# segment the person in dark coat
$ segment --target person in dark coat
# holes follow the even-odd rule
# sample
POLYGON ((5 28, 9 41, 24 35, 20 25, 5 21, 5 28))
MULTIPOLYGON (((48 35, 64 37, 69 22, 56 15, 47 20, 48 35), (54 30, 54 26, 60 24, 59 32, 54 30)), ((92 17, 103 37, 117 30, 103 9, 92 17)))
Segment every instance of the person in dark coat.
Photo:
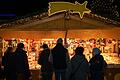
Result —
POLYGON ((53 65, 55 73, 55 79, 58 80, 65 80, 65 74, 67 66, 67 61, 69 61, 69 59, 68 50, 63 46, 63 42, 62 38, 60 38, 57 40, 57 44, 56 45, 52 50, 53 61, 53 65))
POLYGON ((8 47, 5 53, 4 54, 3 58, 2 59, 2 64, 4 67, 4 72, 6 79, 7 80, 17 80, 16 74, 15 61, 15 53, 13 52, 13 48, 12 47, 8 47))
POLYGON ((43 46, 43 51, 41 51, 39 55, 38 64, 42 65, 41 66, 41 72, 42 80, 52 80, 53 68, 51 61, 50 63, 49 60, 50 50, 47 44, 43 44, 42 48, 43 46))
POLYGON ((4 69, 3 71, 2 67, 0 63, 0 80, 4 80, 5 76, 4 73, 4 69))
POLYGON ((91 80, 104 80, 104 75, 105 69, 107 66, 107 64, 102 55, 100 55, 101 52, 99 48, 93 48, 93 57, 91 58, 89 62, 90 64, 90 70, 91 76, 91 80))
POLYGON ((24 46, 24 44, 22 43, 18 43, 17 48, 15 52, 16 63, 16 67, 17 75, 18 80, 30 80, 31 76, 29 68, 28 60, 26 52, 27 54, 27 51, 23 50, 24 46))
POLYGON ((77 47, 75 50, 75 55, 72 57, 70 62, 69 62, 66 74, 66 80, 88 80, 88 76, 90 72, 89 65, 88 61, 87 60, 83 54, 84 50, 84 48, 82 47, 77 47))
POLYGON ((0 80, 2 79, 2 68, 0 63, 0 80))

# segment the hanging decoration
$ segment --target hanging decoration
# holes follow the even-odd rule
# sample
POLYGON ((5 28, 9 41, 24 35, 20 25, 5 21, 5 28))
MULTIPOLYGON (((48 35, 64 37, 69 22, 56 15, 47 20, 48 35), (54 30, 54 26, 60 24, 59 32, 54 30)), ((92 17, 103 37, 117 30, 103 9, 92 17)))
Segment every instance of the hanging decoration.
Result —
POLYGON ((79 14, 81 19, 83 18, 84 13, 90 13, 91 11, 87 8, 86 7, 88 2, 86 1, 82 4, 81 4, 76 1, 75 0, 75 4, 68 2, 50 2, 49 5, 48 15, 50 16, 57 13, 66 11, 70 11, 72 13, 78 13, 79 14))

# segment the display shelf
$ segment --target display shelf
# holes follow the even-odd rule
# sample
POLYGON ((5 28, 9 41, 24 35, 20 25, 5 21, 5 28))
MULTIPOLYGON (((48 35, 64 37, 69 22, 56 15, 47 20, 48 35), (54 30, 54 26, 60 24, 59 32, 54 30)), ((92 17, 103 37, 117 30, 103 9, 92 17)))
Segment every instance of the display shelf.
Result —
MULTIPOLYGON (((101 48, 100 49, 102 52, 102 54, 108 65, 109 64, 120 64, 120 58, 116 55, 118 55, 117 53, 118 41, 117 39, 113 39, 99 38, 96 39, 92 38, 88 40, 82 40, 79 38, 67 38, 68 47, 67 45, 67 47, 70 58, 73 56, 74 56, 75 52, 73 51, 77 48, 76 47, 80 46, 84 47, 84 54, 88 61, 92 58, 92 49, 95 47, 101 48)), ((18 39, 12 38, 14 39, 7 40, 3 40, 3 50, 2 48, 3 54, 9 45, 10 46, 14 47, 15 50, 18 42, 19 43, 22 42, 25 46, 25 48, 24 48, 27 52, 28 59, 29 65, 29 66, 31 70, 40 69, 41 66, 36 62, 38 62, 38 58, 41 50, 42 50, 42 47, 41 47, 44 43, 48 44, 48 45, 50 48, 51 50, 56 44, 57 39, 42 39, 38 40, 24 39, 18 39)))

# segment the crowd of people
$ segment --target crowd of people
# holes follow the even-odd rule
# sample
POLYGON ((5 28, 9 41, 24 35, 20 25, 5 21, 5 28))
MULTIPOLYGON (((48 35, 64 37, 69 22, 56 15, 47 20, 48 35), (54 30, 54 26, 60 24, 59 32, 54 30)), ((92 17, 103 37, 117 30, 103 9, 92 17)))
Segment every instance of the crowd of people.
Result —
POLYGON ((14 52, 12 47, 8 47, 5 53, 4 52, 4 56, 2 58, 2 65, 4 70, 2 74, 0 75, 3 77, 0 77, 4 80, 4 78, 7 80, 30 80, 31 78, 31 74, 29 68, 28 60, 27 55, 26 53, 28 52, 24 50, 24 44, 22 43, 18 43, 17 47, 15 51, 14 52))
POLYGON ((84 48, 82 47, 78 47, 74 50, 75 54, 70 60, 70 58, 68 54, 68 49, 63 46, 63 42, 62 38, 59 38, 57 41, 57 43, 55 47, 54 48, 50 50, 50 49, 47 44, 43 44, 43 50, 40 54, 39 56, 38 63, 39 64, 41 65, 41 70, 42 80, 52 80, 53 72, 55 75, 55 80, 104 80, 104 73, 107 66, 107 64, 102 55, 101 56, 101 52, 99 48, 94 48, 92 53, 93 55, 93 56, 90 60, 89 62, 88 62, 83 53, 84 52, 84 48))
MULTIPOLYGON (((55 80, 104 80, 104 73, 107 66, 107 64, 102 55, 100 54, 101 52, 99 48, 93 48, 93 53, 92 51, 93 56, 90 60, 89 62, 88 62, 83 53, 84 52, 84 48, 80 46, 77 47, 74 51, 75 55, 70 59, 68 51, 66 47, 64 47, 62 38, 58 38, 56 46, 52 49, 50 49, 47 44, 43 44, 42 46, 43 50, 39 53, 38 64, 41 65, 41 72, 42 80, 53 80, 53 74, 55 74, 55 80)), ((29 68, 28 60, 27 55, 27 51, 24 50, 24 44, 22 43, 18 43, 17 48, 14 53, 12 47, 8 47, 8 48, 4 54, 3 58, 2 59, 2 66, 4 66, 4 78, 6 78, 6 80, 32 80, 32 76, 30 71, 29 68)))

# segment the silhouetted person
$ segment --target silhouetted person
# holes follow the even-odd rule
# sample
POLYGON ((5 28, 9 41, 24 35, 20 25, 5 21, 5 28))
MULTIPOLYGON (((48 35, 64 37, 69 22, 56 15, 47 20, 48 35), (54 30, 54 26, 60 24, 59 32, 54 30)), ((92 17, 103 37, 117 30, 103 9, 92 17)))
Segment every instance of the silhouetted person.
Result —
POLYGON ((107 64, 104 59, 102 55, 101 54, 100 56, 101 52, 99 48, 94 48, 93 51, 93 57, 91 58, 89 62, 90 64, 90 70, 91 76, 91 80, 104 80, 104 72, 107 65, 107 64))
POLYGON ((6 79, 7 80, 17 80, 16 74, 15 61, 15 53, 13 52, 13 48, 12 47, 8 47, 5 53, 4 54, 3 58, 2 59, 2 64, 4 67, 4 72, 6 79))
POLYGON ((84 50, 84 48, 82 47, 77 47, 75 50, 75 54, 71 59, 70 63, 68 64, 68 68, 66 74, 66 80, 88 80, 89 70, 90 72, 89 68, 89 64, 87 60, 83 54, 84 50))
POLYGON ((27 54, 26 55, 27 51, 23 50, 24 46, 24 44, 22 43, 18 43, 17 48, 15 52, 16 64, 17 78, 19 80, 29 80, 29 79, 31 75, 30 74, 28 61, 27 54))
POLYGON ((2 67, 0 63, 0 80, 4 80, 5 76, 4 73, 4 69, 3 71, 2 67))
POLYGON ((56 45, 52 50, 53 61, 53 65, 55 73, 55 80, 65 80, 65 74, 67 66, 67 62, 69 59, 68 50, 63 46, 63 42, 62 38, 60 38, 57 40, 57 44, 56 45))
POLYGON ((49 60, 50 50, 47 44, 43 44, 42 48, 43 46, 43 51, 41 51, 39 55, 38 64, 42 65, 41 66, 41 72, 42 80, 52 80, 53 68, 51 61, 50 63, 49 60))
POLYGON ((2 68, 1 67, 1 63, 0 66, 0 80, 2 77, 1 76, 2 68))

